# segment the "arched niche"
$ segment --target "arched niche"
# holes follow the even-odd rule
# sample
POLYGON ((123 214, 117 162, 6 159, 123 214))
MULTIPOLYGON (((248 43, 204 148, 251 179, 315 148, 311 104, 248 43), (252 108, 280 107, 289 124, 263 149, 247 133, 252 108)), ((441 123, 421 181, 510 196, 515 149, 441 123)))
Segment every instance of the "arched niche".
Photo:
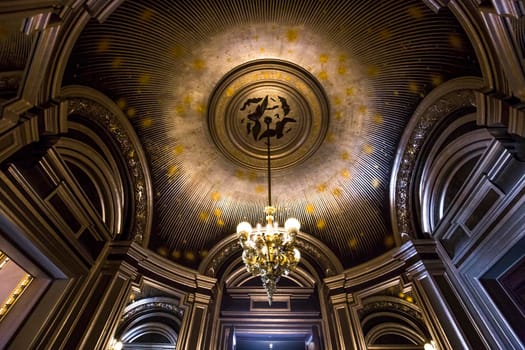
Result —
POLYGON ((125 190, 127 186, 127 178, 118 170, 122 168, 120 159, 114 156, 101 136, 103 130, 99 133, 94 132, 95 127, 86 127, 86 122, 82 116, 70 115, 68 122, 68 134, 60 138, 55 145, 56 150, 66 164, 70 172, 82 189, 89 202, 113 235, 119 235, 123 232, 126 209, 125 203, 127 203, 129 195, 125 190))
POLYGON ((421 346, 430 339, 430 335, 424 322, 420 308, 415 304, 398 297, 381 295, 382 296, 372 296, 362 300, 362 307, 358 312, 364 338, 367 348, 372 349, 411 348, 415 346, 421 346))
POLYGON ((123 349, 128 350, 135 350, 152 348, 159 349, 175 349, 180 331, 183 314, 183 310, 179 306, 177 300, 167 297, 148 297, 133 302, 126 307, 123 314, 121 322, 116 333, 116 338, 120 340, 123 344, 123 349))
POLYGON ((421 158, 421 165, 417 173, 417 178, 414 189, 415 196, 417 200, 416 207, 419 220, 418 225, 423 232, 433 232, 441 219, 452 204, 454 199, 468 179, 470 174, 475 168, 483 154, 487 150, 494 138, 486 129, 475 129, 475 115, 468 114, 448 124, 448 127, 435 137, 427 152, 421 158))

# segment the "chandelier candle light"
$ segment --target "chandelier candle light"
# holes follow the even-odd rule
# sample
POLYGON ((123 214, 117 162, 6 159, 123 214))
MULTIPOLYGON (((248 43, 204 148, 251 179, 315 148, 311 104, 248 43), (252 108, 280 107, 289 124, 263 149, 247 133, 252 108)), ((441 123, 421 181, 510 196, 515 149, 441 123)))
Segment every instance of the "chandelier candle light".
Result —
POLYGON ((294 218, 289 218, 285 223, 284 228, 279 226, 274 220, 275 207, 272 206, 271 195, 270 136, 271 135, 270 124, 273 118, 265 117, 264 120, 267 126, 266 134, 267 138, 267 157, 268 179, 268 205, 264 210, 266 217, 266 227, 258 223, 254 230, 249 222, 241 222, 237 227, 237 233, 240 244, 243 250, 242 258, 247 270, 255 276, 260 276, 267 295, 269 304, 271 305, 273 296, 276 289, 276 285, 282 275, 287 275, 295 269, 300 259, 300 252, 295 246, 295 240, 300 228, 300 224, 298 220, 294 218))

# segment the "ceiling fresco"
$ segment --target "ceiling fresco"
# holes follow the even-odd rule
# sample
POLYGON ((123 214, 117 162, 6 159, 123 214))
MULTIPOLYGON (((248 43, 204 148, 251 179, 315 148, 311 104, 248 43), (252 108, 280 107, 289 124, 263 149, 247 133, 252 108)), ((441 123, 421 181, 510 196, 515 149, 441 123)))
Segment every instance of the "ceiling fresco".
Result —
POLYGON ((390 222, 388 191, 392 164, 401 134, 417 104, 432 89, 448 79, 463 75, 479 75, 476 60, 467 38, 450 12, 433 13, 419 0, 349 1, 199 1, 124 1, 104 23, 90 22, 81 34, 72 52, 64 77, 63 85, 82 84, 96 88, 112 98, 128 117, 140 138, 149 159, 155 195, 155 217, 150 247, 162 255, 188 266, 196 266, 216 242, 232 234, 240 221, 263 222, 267 195, 265 127, 259 118, 271 114, 272 200, 278 211, 275 218, 281 222, 292 215, 302 223, 302 231, 321 240, 338 256, 345 267, 350 267, 383 253, 395 245, 390 222))

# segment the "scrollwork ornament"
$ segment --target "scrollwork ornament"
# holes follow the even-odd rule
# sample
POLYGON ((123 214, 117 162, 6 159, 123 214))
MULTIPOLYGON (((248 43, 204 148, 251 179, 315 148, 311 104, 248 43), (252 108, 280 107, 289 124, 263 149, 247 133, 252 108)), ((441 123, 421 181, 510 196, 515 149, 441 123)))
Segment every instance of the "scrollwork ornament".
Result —
POLYGON ((132 142, 117 117, 106 108, 100 104, 89 99, 72 97, 68 99, 68 115, 77 114, 88 117, 107 130, 116 142, 126 163, 127 168, 131 179, 135 202, 134 225, 131 231, 131 236, 134 242, 141 244, 143 239, 143 235, 147 226, 147 200, 145 191, 145 177, 141 162, 138 158, 137 153, 132 142))
POLYGON ((402 235, 407 235, 414 236, 410 206, 410 200, 408 194, 410 190, 412 178, 415 168, 417 159, 422 146, 432 130, 437 124, 441 120, 455 111, 476 106, 474 91, 470 89, 463 89, 454 91, 444 95, 422 113, 416 116, 417 122, 411 133, 404 150, 399 166, 395 190, 396 192, 396 199, 395 203, 397 219, 398 232, 402 235))
POLYGON ((232 241, 222 249, 221 249, 220 253, 213 257, 206 271, 206 275, 210 277, 215 277, 218 270, 224 261, 234 252, 241 251, 241 248, 238 240, 232 241))

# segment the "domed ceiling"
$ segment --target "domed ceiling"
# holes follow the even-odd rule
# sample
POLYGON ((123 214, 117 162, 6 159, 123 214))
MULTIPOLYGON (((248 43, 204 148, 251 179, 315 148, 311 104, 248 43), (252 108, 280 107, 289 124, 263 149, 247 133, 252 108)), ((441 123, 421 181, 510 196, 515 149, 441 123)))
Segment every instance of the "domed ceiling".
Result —
POLYGON ((64 78, 64 85, 81 84, 96 88, 112 98, 128 117, 140 138, 149 159, 155 195, 155 217, 150 247, 161 254, 186 265, 195 267, 216 242, 232 234, 239 221, 262 222, 267 201, 266 138, 270 134, 272 167, 272 198, 278 222, 294 215, 302 222, 302 231, 321 240, 349 267, 381 254, 395 245, 389 215, 388 189, 394 156, 403 129, 419 101, 431 90, 444 81, 460 75, 479 75, 472 48, 453 15, 445 10, 436 15, 418 0, 348 1, 203 1, 140 0, 124 2, 104 23, 90 22, 80 36, 72 52, 64 78))

